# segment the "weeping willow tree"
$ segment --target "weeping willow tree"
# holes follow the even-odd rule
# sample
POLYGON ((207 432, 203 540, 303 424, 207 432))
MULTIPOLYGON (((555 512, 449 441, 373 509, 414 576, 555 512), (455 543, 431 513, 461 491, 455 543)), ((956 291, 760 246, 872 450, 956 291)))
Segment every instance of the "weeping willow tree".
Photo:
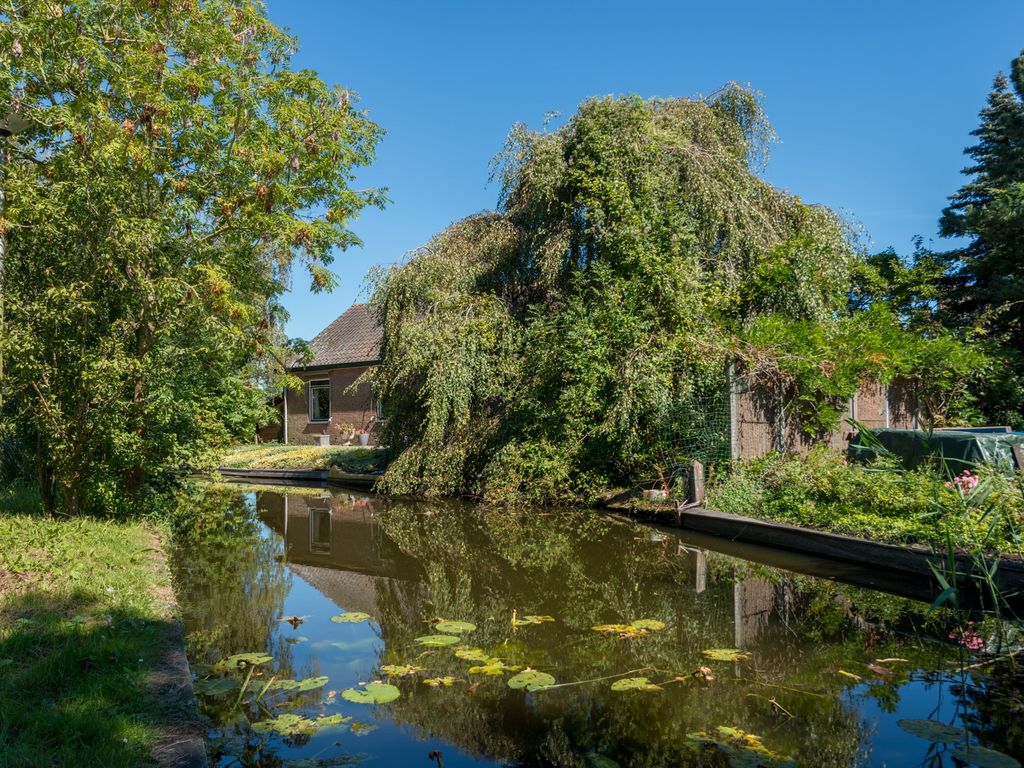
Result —
MULTIPOLYGON (((585 102, 564 126, 549 132, 515 126, 493 168, 501 187, 498 211, 471 216, 450 226, 398 266, 376 276, 373 301, 384 329, 383 361, 374 383, 388 411, 384 439, 398 453, 383 482, 390 492, 423 495, 469 494, 495 501, 584 499, 601 488, 650 475, 658 461, 665 420, 685 402, 698 402, 703 392, 721 391, 728 358, 752 352, 745 335, 763 318, 790 324, 828 325, 844 310, 856 257, 847 228, 833 212, 770 186, 755 174, 774 135, 753 92, 732 84, 707 99, 594 98, 585 102)), ((779 347, 777 338, 761 332, 769 346, 779 347)))

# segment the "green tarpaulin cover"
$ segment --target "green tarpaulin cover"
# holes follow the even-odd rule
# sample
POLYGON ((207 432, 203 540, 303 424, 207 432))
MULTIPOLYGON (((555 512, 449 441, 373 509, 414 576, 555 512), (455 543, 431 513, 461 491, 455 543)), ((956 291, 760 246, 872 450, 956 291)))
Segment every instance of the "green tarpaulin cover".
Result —
POLYGON ((957 475, 968 469, 973 469, 981 465, 997 466, 1009 476, 1018 468, 1014 458, 1013 446, 1024 444, 1024 432, 991 431, 984 429, 976 431, 952 430, 936 430, 931 432, 902 429, 863 430, 854 437, 849 448, 849 459, 865 462, 887 452, 897 457, 908 470, 925 463, 941 463, 948 474, 957 475))

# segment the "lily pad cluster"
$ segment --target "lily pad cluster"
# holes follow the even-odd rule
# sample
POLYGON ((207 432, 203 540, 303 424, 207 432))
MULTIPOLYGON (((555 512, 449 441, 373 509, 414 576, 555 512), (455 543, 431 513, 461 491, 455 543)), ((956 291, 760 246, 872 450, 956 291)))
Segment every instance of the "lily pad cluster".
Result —
POLYGON ((737 649, 729 648, 719 648, 717 649, 710 649, 702 651, 702 655, 712 661, 733 662, 745 661, 750 658, 750 654, 737 649))
POLYGON ((700 748, 712 748, 728 756, 730 764, 735 768, 796 768, 796 763, 792 758, 769 749, 763 742, 761 737, 734 727, 718 726, 714 735, 704 731, 687 734, 687 740, 693 745, 700 748))
POLYGON ((628 639, 640 637, 647 635, 653 631, 659 631, 665 629, 666 625, 665 623, 655 619, 640 619, 627 624, 615 623, 617 624, 602 624, 593 626, 592 630, 608 634, 612 634, 616 635, 621 639, 628 639))
POLYGON ((372 616, 369 614, 361 612, 347 612, 331 617, 330 620, 335 623, 358 623, 367 622, 372 620, 372 616))
POLYGON ((339 714, 326 716, 322 715, 314 719, 305 718, 299 715, 291 713, 284 713, 272 719, 253 723, 251 727, 254 732, 261 733, 277 733, 284 736, 313 735, 325 728, 343 726, 353 719, 339 714))
POLYGON ((544 623, 555 621, 554 617, 547 615, 526 615, 521 617, 514 617, 511 622, 514 627, 523 627, 533 625, 538 625, 544 623))

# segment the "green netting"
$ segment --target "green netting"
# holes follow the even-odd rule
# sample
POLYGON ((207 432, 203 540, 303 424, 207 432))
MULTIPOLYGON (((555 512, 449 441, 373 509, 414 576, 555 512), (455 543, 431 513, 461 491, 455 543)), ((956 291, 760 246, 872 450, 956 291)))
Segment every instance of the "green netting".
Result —
POLYGON ((1012 450, 1013 444, 1024 444, 1024 433, 983 431, 937 430, 930 432, 902 429, 861 430, 851 442, 848 453, 851 460, 865 462, 887 454, 897 457, 906 469, 912 469, 927 463, 937 464, 945 473, 952 475, 983 465, 996 466, 1009 476, 1017 469, 1012 450))
POLYGON ((687 476, 692 462, 696 460, 707 466, 730 459, 730 411, 728 383, 726 376, 710 381, 685 397, 673 401, 666 409, 662 417, 661 436, 659 453, 666 478, 680 478, 687 476))

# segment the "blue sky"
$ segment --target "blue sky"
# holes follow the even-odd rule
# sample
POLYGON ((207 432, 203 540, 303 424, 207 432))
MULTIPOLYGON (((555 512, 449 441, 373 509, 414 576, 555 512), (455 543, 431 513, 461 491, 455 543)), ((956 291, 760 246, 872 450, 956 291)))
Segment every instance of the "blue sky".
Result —
POLYGON ((779 137, 763 176, 809 202, 829 205, 860 224, 873 247, 909 252, 914 235, 933 238, 944 199, 961 185, 962 153, 997 70, 1005 70, 1024 45, 1024 2, 802 2, 538 2, 340 2, 336 0, 268 0, 270 18, 300 38, 295 65, 316 69, 324 80, 354 89, 371 117, 387 131, 374 166, 359 172, 359 186, 388 186, 392 202, 384 211, 367 211, 353 224, 365 247, 338 254, 333 267, 341 283, 331 295, 310 295, 301 274, 284 302, 291 314, 288 334, 309 339, 361 295, 371 265, 392 263, 456 219, 495 206, 496 187, 488 184, 488 164, 515 121, 539 127, 550 110, 569 116, 579 102, 592 95, 689 96, 711 92, 730 79, 748 84, 763 93, 765 109, 779 137))

